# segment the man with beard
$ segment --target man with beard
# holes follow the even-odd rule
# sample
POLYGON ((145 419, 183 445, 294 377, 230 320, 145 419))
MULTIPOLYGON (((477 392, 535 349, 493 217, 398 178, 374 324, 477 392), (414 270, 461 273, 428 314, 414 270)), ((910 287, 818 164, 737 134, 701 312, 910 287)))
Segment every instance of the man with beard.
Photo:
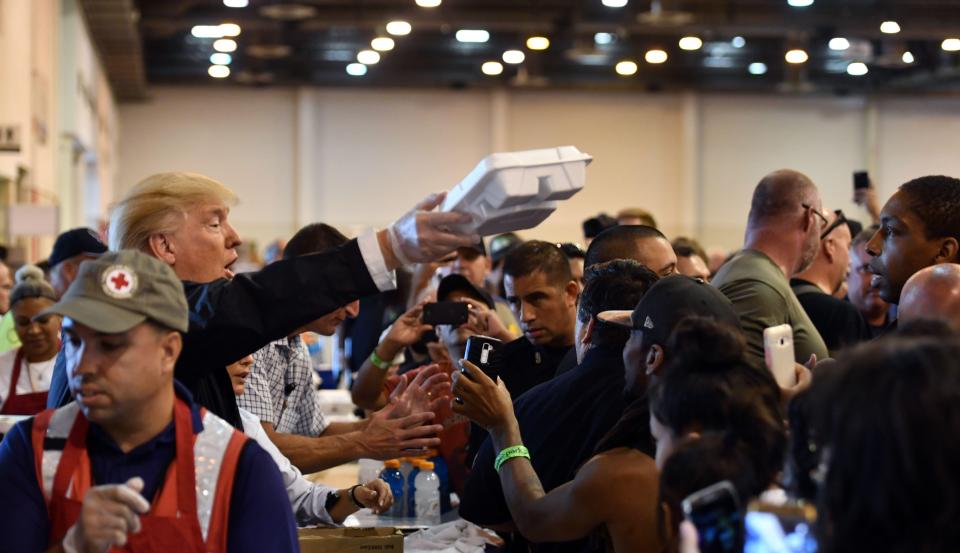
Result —
POLYGON ((814 354, 819 360, 829 356, 826 345, 790 287, 789 278, 809 267, 817 255, 821 233, 827 225, 818 189, 806 175, 792 170, 779 170, 765 176, 755 188, 749 213, 744 248, 718 271, 712 282, 731 302, 738 315, 746 337, 748 353, 760 362, 764 359, 763 330, 769 327, 790 323, 793 331, 796 362, 804 363, 814 354))

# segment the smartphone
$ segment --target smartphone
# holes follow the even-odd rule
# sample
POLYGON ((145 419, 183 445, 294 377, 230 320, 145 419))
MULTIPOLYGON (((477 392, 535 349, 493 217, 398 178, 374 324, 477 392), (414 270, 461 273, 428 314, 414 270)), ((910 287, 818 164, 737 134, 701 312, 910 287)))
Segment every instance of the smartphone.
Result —
POLYGON ((444 325, 459 326, 464 324, 468 321, 469 311, 468 303, 460 302, 445 301, 428 303, 424 304, 421 318, 424 324, 435 325, 444 325))
POLYGON ((496 381, 499 373, 500 365, 500 355, 503 344, 501 340, 486 336, 476 335, 468 338, 466 345, 465 354, 464 358, 472 363, 482 370, 487 376, 496 381))
POLYGON ((731 482, 725 480, 695 492, 683 500, 682 505, 685 518, 693 523, 699 535, 700 553, 740 553, 744 551, 744 536, 743 523, 740 506, 736 491, 731 482))
POLYGON ((853 173, 853 179, 854 189, 856 190, 868 188, 870 187, 870 183, 869 176, 867 171, 858 171, 853 173))
POLYGON ((819 548, 814 531, 816 520, 816 510, 808 504, 794 502, 781 505, 776 505, 758 501, 750 503, 745 519, 745 553, 815 553, 819 548))
POLYGON ((766 366, 771 372, 780 386, 786 388, 796 385, 797 381, 795 369, 795 359, 792 327, 788 323, 777 326, 766 328, 763 333, 766 366))

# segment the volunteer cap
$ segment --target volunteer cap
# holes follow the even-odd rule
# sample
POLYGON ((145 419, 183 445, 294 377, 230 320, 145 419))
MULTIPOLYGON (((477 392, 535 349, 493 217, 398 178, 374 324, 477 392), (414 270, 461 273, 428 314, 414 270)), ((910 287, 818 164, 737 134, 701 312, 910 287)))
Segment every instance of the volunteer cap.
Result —
POLYGON ((54 244, 52 252, 48 260, 49 266, 53 267, 66 260, 82 254, 99 255, 105 253, 108 249, 93 230, 84 226, 67 231, 59 235, 54 244))
POLYGON ((730 302, 720 291, 702 280, 681 275, 671 275, 658 280, 644 295, 633 310, 603 311, 596 316, 601 321, 643 331, 652 343, 665 344, 671 332, 682 319, 689 316, 707 317, 741 330, 739 319, 730 302))
POLYGON ((437 288, 437 297, 438 301, 445 301, 450 294, 455 291, 466 291, 475 299, 482 302, 492 309, 495 307, 494 302, 489 294, 477 287, 461 274, 450 274, 442 279, 437 288))
POLYGON ((110 252, 95 260, 88 260, 80 264, 78 275, 59 302, 40 313, 37 317, 53 314, 63 315, 97 331, 110 334, 125 332, 148 319, 166 327, 184 332, 188 330, 188 308, 182 284, 170 266, 155 258, 134 250, 124 250, 119 252, 110 252))

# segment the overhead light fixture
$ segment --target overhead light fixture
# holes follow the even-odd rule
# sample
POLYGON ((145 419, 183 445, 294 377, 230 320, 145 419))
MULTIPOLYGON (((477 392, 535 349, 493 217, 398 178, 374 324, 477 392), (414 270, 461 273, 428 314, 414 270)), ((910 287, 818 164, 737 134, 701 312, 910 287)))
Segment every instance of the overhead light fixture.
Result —
POLYGON ((240 26, 234 23, 222 23, 219 27, 223 37, 234 37, 238 36, 241 32, 240 26))
POLYGON ((211 77, 220 79, 228 77, 230 74, 230 68, 225 65, 211 65, 208 69, 208 73, 211 77))
POLYGON ((426 8, 434 8, 440 6, 443 0, 415 0, 416 5, 426 8))
POLYGON ((830 50, 838 51, 842 51, 847 50, 850 46, 849 40, 845 38, 841 37, 834 37, 829 41, 828 46, 830 50))
POLYGON ((390 21, 386 26, 386 31, 390 34, 396 36, 404 36, 410 34, 412 27, 409 22, 401 20, 396 20, 394 21, 390 21))
POLYGON ((351 63, 346 66, 346 71, 348 75, 355 76, 362 76, 366 74, 368 69, 366 65, 362 63, 351 63))
POLYGON ((684 36, 679 41, 679 47, 683 50, 692 51, 700 49, 703 45, 703 41, 699 37, 693 36, 684 36))
POLYGON ((788 5, 792 7, 807 7, 813 4, 815 0, 787 0, 788 5))
POLYGON ((526 47, 531 50, 539 51, 548 49, 550 45, 550 42, 548 38, 541 36, 532 36, 527 39, 526 43, 526 47))
POLYGON ((371 46, 374 50, 379 51, 388 51, 392 50, 395 46, 395 42, 392 38, 386 37, 375 37, 371 42, 371 46))
POLYGON ((754 62, 749 64, 748 68, 748 72, 752 75, 762 75, 766 74, 768 69, 766 64, 761 62, 754 62))
POLYGON ((224 36, 223 32, 220 25, 196 25, 191 28, 191 33, 194 37, 201 38, 220 38, 224 36))
POLYGON ((901 30, 899 24, 895 21, 890 20, 882 22, 880 29, 882 33, 889 34, 898 34, 901 30))
POLYGON ((909 51, 907 51, 903 53, 902 58, 902 62, 906 64, 913 64, 915 61, 914 55, 909 51))
POLYGON ((629 0, 602 0, 602 5, 613 8, 620 8, 626 6, 629 0))
POLYGON ((808 56, 807 52, 801 49, 793 49, 788 51, 785 55, 785 59, 788 63, 795 64, 800 64, 804 63, 808 60, 808 56))
POLYGON ((266 17, 282 21, 298 21, 308 19, 316 16, 318 10, 315 6, 307 4, 285 2, 283 3, 275 3, 262 6, 259 10, 260 14, 266 17))
POLYGON ((740 36, 735 36, 731 41, 731 45, 735 48, 739 49, 744 47, 746 45, 746 41, 744 37, 740 36))
POLYGON ((594 41, 596 45, 608 45, 614 42, 616 36, 612 33, 603 32, 599 32, 594 34, 594 41))
POLYGON ((502 58, 503 62, 510 64, 518 64, 523 63, 525 59, 525 55, 522 51, 518 50, 507 50, 502 54, 502 58))
POLYGON ((224 6, 231 8, 244 8, 248 6, 248 0, 223 0, 224 6))
POLYGON ((866 64, 861 62, 852 62, 847 67, 847 73, 852 76, 862 76, 868 74, 868 68, 866 64))
POLYGON ((379 53, 373 50, 363 50, 358 53, 356 58, 358 62, 367 65, 375 64, 380 61, 381 57, 379 53))
POLYGON ((949 38, 944 40, 941 44, 941 48, 945 51, 952 52, 960 51, 960 39, 956 38, 949 38))
POLYGON ((490 36, 488 31, 480 29, 461 29, 456 32, 455 36, 457 41, 465 43, 484 43, 489 40, 490 36))
POLYGON ((494 61, 489 61, 482 64, 481 69, 482 72, 487 75, 492 76, 500 75, 503 71, 503 66, 501 63, 494 61))
POLYGON ((221 39, 217 40, 213 43, 213 47, 216 51, 221 52, 234 52, 237 48, 237 44, 234 40, 226 38, 221 39))
POLYGON ((659 49, 651 49, 646 52, 644 58, 647 63, 654 64, 661 64, 667 61, 668 57, 667 53, 663 50, 659 49))
POLYGON ((209 59, 211 64, 218 65, 227 65, 231 64, 232 60, 232 56, 227 53, 217 52, 212 54, 209 59))
POLYGON ((638 65, 633 61, 628 60, 624 60, 617 63, 615 67, 615 71, 620 75, 625 76, 630 76, 636 74, 638 70, 638 65))

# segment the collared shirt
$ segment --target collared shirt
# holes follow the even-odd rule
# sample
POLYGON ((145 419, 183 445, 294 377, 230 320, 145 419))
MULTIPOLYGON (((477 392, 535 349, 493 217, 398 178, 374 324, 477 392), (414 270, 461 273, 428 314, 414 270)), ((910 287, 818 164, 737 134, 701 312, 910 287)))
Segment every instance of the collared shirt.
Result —
POLYGON ((272 424, 277 432, 313 437, 320 436, 329 424, 321 411, 319 395, 313 384, 313 369, 308 350, 301 337, 297 335, 272 342, 254 354, 254 362, 245 386, 244 394, 237 398, 238 406, 250 412, 262 421, 272 424))
MULTIPOLYGON (((231 496, 228 526, 228 553, 255 553, 265 551, 298 551, 296 527, 288 499, 276 465, 271 457, 251 440, 243 448, 239 457, 231 496)), ((33 417, 16 425, 0 444, 0 533, 4 538, 0 545, 0 551, 23 552, 44 551, 52 545, 48 543, 50 527, 46 503, 36 478, 31 432, 33 417)), ((135 476, 143 478, 145 485, 142 495, 150 502, 162 483, 169 465, 175 454, 175 428, 173 422, 150 440, 125 454, 100 426, 91 422, 86 444, 90 459, 94 485, 122 483, 135 476)), ((203 428, 198 406, 193 403, 189 393, 177 383, 177 395, 191 406, 193 431, 198 434, 203 428)))

